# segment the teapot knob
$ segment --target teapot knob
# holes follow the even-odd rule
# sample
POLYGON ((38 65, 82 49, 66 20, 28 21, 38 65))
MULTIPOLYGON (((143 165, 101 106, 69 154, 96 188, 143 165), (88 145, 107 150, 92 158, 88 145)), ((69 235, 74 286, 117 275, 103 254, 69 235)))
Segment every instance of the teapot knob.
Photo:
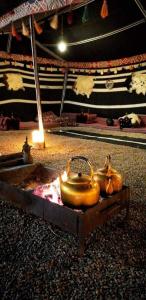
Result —
POLYGON ((82 173, 80 171, 78 174, 78 177, 82 177, 82 173))

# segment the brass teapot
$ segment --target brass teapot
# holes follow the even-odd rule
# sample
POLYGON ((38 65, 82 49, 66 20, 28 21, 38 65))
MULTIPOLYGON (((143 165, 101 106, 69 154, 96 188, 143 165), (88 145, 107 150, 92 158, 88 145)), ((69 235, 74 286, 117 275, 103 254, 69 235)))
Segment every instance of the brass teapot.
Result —
POLYGON ((66 168, 66 179, 63 179, 63 176, 60 176, 60 182, 61 198, 63 203, 67 205, 76 207, 85 206, 91 206, 97 203, 99 199, 100 195, 100 186, 98 182, 94 180, 94 174, 93 169, 91 164, 87 158, 82 156, 75 156, 68 160, 66 168), (71 172, 71 163, 76 160, 79 160, 77 159, 83 160, 87 163, 90 168, 90 175, 86 175, 81 173, 82 172, 76 173, 71 172))
POLYGON ((123 186, 123 179, 121 174, 116 170, 112 167, 111 161, 111 157, 109 154, 106 158, 106 160, 103 168, 97 170, 94 175, 94 179, 96 182, 97 180, 100 185, 100 190, 101 194, 102 192, 107 194, 110 195, 121 190, 123 186))

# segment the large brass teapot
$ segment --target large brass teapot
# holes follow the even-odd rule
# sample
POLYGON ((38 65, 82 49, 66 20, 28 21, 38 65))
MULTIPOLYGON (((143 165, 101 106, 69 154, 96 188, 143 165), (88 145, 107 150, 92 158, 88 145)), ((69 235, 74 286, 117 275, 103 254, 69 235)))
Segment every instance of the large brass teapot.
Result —
POLYGON ((98 182, 94 180, 94 174, 93 169, 91 164, 87 158, 82 156, 75 156, 70 159, 67 163, 66 170, 66 179, 63 179, 63 176, 60 176, 60 182, 61 198, 64 204, 66 204, 70 206, 78 207, 83 206, 91 206, 97 203, 99 199, 100 193, 100 186, 98 182), (71 172, 71 164, 74 160, 78 160, 79 159, 84 160, 88 165, 90 168, 90 175, 86 175, 81 173, 82 172, 76 173, 71 172))

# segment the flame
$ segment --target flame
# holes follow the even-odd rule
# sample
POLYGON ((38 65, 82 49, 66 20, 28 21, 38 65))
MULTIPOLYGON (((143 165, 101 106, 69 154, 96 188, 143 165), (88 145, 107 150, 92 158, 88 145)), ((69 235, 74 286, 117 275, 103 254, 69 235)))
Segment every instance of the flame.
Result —
POLYGON ((58 176, 54 181, 48 184, 40 185, 35 188, 33 192, 33 194, 45 199, 51 202, 61 205, 63 205, 61 198, 60 187, 60 181, 58 176))
POLYGON ((32 139, 33 143, 44 143, 44 131, 42 130, 35 130, 33 131, 32 132, 32 139))
POLYGON ((67 181, 67 174, 65 170, 61 176, 61 178, 63 182, 67 181))

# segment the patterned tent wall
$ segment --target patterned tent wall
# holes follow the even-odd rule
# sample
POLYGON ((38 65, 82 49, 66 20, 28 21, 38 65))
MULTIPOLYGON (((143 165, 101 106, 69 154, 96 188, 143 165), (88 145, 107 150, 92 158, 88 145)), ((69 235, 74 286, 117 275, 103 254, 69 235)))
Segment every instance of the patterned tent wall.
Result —
MULTIPOLYGON (((20 117, 22 121, 27 121, 35 119, 37 112, 37 107, 35 91, 35 86, 33 69, 31 63, 11 62, 8 60, 5 61, 1 60, 0 63, 0 113, 3 113, 5 115, 10 115, 12 112, 16 114, 20 117), (23 89, 15 90, 11 90, 6 87, 4 78, 8 73, 15 74, 20 74, 23 82, 23 89)), ((39 71, 40 89, 41 97, 42 111, 53 111, 57 114, 59 114, 60 107, 63 87, 64 75, 61 70, 57 68, 48 66, 39 66, 39 71)))
MULTIPOLYGON (((131 94, 129 91, 129 84, 131 80, 131 77, 134 72, 146 74, 146 62, 140 62, 142 63, 111 68, 95 69, 82 69, 69 68, 64 105, 63 110, 65 112, 82 112, 80 111, 95 113, 106 118, 110 116, 115 118, 125 114, 126 113, 134 112, 140 114, 146 114, 146 96, 141 93, 138 95, 134 89, 131 94), (79 75, 94 76, 94 84, 93 91, 89 98, 75 93, 73 87, 78 76, 79 75), (112 89, 107 88, 107 82, 112 81, 113 85, 112 89)), ((0 112, 6 115, 10 115, 12 112, 16 114, 24 121, 33 120, 37 114, 37 108, 35 92, 35 86, 33 70, 31 62, 15 61, 8 59, 5 60, 1 58, 0 63, 0 112), (4 82, 4 75, 9 73, 16 74, 20 74, 23 82, 23 89, 19 89, 18 91, 10 90, 7 88, 4 82)), ((58 115, 60 110, 64 78, 64 69, 48 64, 39 64, 39 74, 42 110, 43 111, 52 111, 58 115)))
POLYGON ((133 66, 131 65, 124 67, 117 68, 113 71, 109 69, 104 70, 104 69, 97 73, 95 70, 84 70, 84 72, 80 71, 73 72, 69 71, 68 77, 66 95, 64 103, 64 111, 81 112, 81 111, 95 113, 103 117, 111 117, 116 118, 123 115, 127 113, 134 112, 138 114, 146 114, 146 94, 137 94, 135 90, 129 92, 131 77, 134 72, 141 74, 141 73, 146 74, 146 64, 145 62, 141 64, 133 66), (73 89, 76 80, 79 75, 85 75, 94 77, 94 85, 93 90, 89 98, 85 95, 76 94, 73 89), (109 81, 112 82, 113 86, 112 88, 107 88, 107 84, 109 81))

